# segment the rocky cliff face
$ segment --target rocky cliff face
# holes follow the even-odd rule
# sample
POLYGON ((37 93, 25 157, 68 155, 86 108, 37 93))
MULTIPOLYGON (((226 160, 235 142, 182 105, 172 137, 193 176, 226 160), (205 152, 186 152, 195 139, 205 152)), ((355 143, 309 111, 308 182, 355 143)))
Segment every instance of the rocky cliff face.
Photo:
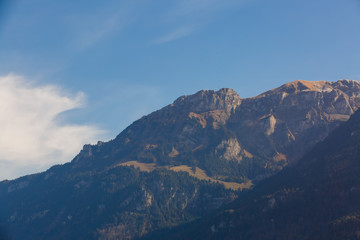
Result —
POLYGON ((92 238, 115 239, 120 235, 125 239, 133 239, 153 231, 193 220, 237 198, 239 190, 250 188, 260 180, 278 172, 287 165, 296 163, 311 148, 318 142, 322 140, 337 126, 348 119, 353 112, 360 107, 360 83, 355 81, 343 80, 336 82, 317 82, 297 81, 289 83, 255 97, 243 99, 232 89, 221 89, 217 91, 201 91, 193 95, 180 97, 171 104, 136 121, 111 141, 94 145, 85 145, 82 151, 71 162, 61 166, 55 166, 43 173, 28 176, 12 181, 0 182, 0 238, 3 233, 2 229, 8 229, 16 239, 37 239, 92 238))
POLYGON ((174 101, 175 102, 169 106, 174 107, 178 109, 184 110, 188 112, 189 111, 197 113, 214 111, 215 110, 223 110, 229 114, 241 104, 241 99, 239 95, 232 89, 227 88, 223 88, 218 91, 206 90, 200 91, 193 95, 187 96, 183 96, 174 101))
POLYGON ((276 168, 280 168, 289 163, 294 163, 317 142, 321 140, 325 137, 340 123, 349 119, 350 115, 359 108, 360 104, 359 92, 360 86, 358 82, 347 80, 342 80, 333 83, 322 81, 315 82, 301 81, 297 81, 286 84, 276 89, 271 90, 256 97, 242 100, 242 104, 238 107, 228 122, 233 125, 237 136, 241 145, 253 155, 266 158, 268 166, 276 168))

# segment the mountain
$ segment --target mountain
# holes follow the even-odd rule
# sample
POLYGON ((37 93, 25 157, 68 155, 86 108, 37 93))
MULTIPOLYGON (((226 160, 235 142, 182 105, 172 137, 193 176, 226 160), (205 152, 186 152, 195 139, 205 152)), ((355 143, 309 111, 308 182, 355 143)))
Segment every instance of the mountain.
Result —
POLYGON ((136 121, 109 143, 98 146, 86 146, 82 152, 74 161, 74 166, 82 168, 86 167, 93 168, 128 162, 153 163, 157 166, 164 166, 185 165, 193 168, 197 167, 203 170, 211 177, 219 180, 244 183, 248 186, 257 181, 280 171, 284 166, 294 163, 318 142, 323 139, 340 123, 345 121, 360 107, 360 85, 358 81, 344 80, 333 82, 318 81, 314 82, 300 80, 286 84, 252 98, 241 99, 239 95, 232 89, 221 89, 217 91, 200 91, 193 95, 180 97, 171 104, 136 121), (102 159, 97 161, 90 161, 93 157, 102 159))
POLYGON ((319 143, 294 166, 285 170, 274 176, 265 180, 252 190, 245 193, 228 206, 205 218, 188 225, 182 226, 169 232, 163 232, 144 239, 156 239, 159 235, 163 239, 297 239, 360 239, 360 233, 360 153, 360 109, 352 116, 350 120, 336 129, 323 141, 319 143))
POLYGON ((193 95, 180 97, 171 104, 134 122, 114 139, 108 142, 99 142, 95 145, 85 145, 81 151, 70 163, 54 166, 45 172, 27 176, 11 181, 0 182, 0 234, 9 238, 20 239, 62 239, 66 238, 89 239, 134 239, 157 230, 192 221, 208 214, 212 211, 244 195, 238 190, 249 189, 263 179, 281 171, 285 166, 297 164, 302 156, 340 124, 348 119, 360 107, 360 83, 356 81, 341 80, 336 82, 317 81, 319 82, 298 81, 292 82, 254 97, 242 99, 233 89, 221 89, 217 91, 200 91, 193 95))

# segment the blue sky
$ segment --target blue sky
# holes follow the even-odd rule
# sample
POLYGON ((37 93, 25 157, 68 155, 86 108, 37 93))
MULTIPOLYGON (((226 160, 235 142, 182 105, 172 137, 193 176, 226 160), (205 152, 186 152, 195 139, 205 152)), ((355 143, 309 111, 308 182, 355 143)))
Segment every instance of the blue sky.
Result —
POLYGON ((53 164, 70 161, 85 143, 111 139, 133 121, 174 101, 177 97, 205 89, 233 88, 243 97, 251 97, 287 82, 299 79, 316 80, 360 79, 360 1, 356 0, 222 0, 140 0, 96 1, 0 0, 0 89, 0 101, 8 103, 5 107, 0 107, 1 121, 9 134, 0 138, 0 168, 8 169, 0 174, 0 179, 12 177, 45 169, 53 164), (18 142, 21 137, 28 148, 21 149, 18 142), (33 126, 36 121, 37 131, 24 131, 33 126), (15 123, 14 119, 23 119, 22 123, 15 123), (36 104, 29 104, 31 98, 36 104), (70 141, 72 147, 66 147, 70 141))

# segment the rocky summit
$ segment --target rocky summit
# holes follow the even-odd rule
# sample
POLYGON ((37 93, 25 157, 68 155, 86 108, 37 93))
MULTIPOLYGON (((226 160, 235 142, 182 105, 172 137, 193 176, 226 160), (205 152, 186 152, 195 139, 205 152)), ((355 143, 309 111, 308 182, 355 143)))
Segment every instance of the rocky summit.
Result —
POLYGON ((85 145, 81 151, 71 162, 53 167, 45 172, 24 177, 11 181, 0 182, 0 239, 136 239, 155 231, 195 220, 237 199, 241 200, 244 190, 252 188, 260 181, 277 173, 288 166, 296 165, 308 160, 304 155, 338 126, 349 119, 352 114, 360 107, 360 83, 352 80, 340 80, 336 82, 317 81, 313 82, 298 80, 251 98, 242 98, 232 89, 224 88, 217 91, 202 90, 192 95, 180 97, 171 104, 136 121, 119 134, 116 138, 108 142, 99 142, 95 145, 85 145))

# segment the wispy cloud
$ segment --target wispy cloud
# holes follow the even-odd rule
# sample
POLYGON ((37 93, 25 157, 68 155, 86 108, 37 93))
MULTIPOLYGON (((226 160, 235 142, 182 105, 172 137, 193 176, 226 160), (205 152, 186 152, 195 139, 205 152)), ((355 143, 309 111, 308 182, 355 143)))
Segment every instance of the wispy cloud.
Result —
POLYGON ((182 27, 180 28, 175 30, 159 38, 154 40, 154 43, 159 44, 161 44, 169 42, 185 37, 189 35, 195 31, 195 28, 193 27, 182 27))
POLYGON ((179 39, 190 35, 194 33, 202 27, 208 24, 214 20, 215 16, 228 8, 241 3, 242 3, 248 0, 235 1, 233 0, 226 1, 214 0, 178 0, 173 2, 172 6, 164 15, 164 24, 170 26, 170 30, 162 36, 152 41, 156 44, 160 44, 165 43, 179 39))
POLYGON ((93 46, 97 43, 103 39, 120 30, 125 24, 124 20, 122 18, 122 14, 118 12, 112 14, 111 13, 109 17, 108 14, 102 14, 98 16, 94 15, 86 16, 82 16, 81 20, 77 20, 79 23, 76 29, 77 41, 78 46, 82 49, 85 49, 93 46))
POLYGON ((65 91, 58 87, 53 85, 41 86, 36 86, 22 77, 14 75, 0 77, 0 130, 1 134, 0 141, 0 179, 13 178, 22 175, 44 170, 53 164, 62 163, 69 161, 79 152, 83 144, 96 141, 105 132, 95 127, 90 125, 81 125, 61 124, 57 117, 60 113, 83 106, 85 102, 83 93, 78 93, 74 96, 69 96, 65 91))
POLYGON ((135 0, 131 1, 107 1, 106 3, 99 5, 96 9, 90 8, 80 14, 77 12, 68 13, 66 17, 68 25, 72 32, 71 34, 75 41, 78 48, 83 49, 92 47, 101 41, 116 34, 133 21, 133 16, 137 6, 139 3, 135 0))
POLYGON ((225 7, 225 8, 229 6, 230 4, 234 4, 234 1, 206 0, 179 0, 175 6, 172 12, 170 12, 171 15, 177 17, 181 16, 194 15, 198 15, 196 16, 212 13, 210 12, 218 11, 225 7))

